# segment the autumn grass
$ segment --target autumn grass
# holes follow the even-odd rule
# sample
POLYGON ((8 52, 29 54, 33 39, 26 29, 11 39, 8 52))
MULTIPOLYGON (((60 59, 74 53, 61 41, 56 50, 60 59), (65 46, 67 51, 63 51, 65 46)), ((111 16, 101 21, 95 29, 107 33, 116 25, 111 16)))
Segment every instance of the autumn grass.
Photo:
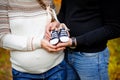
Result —
POLYGON ((112 40, 111 39, 108 43, 108 46, 110 50, 110 54, 109 65, 109 69, 108 67, 109 72, 110 80, 120 80, 120 38, 112 40))
POLYGON ((0 80, 11 80, 11 68, 9 59, 10 55, 9 56, 9 51, 2 49, 0 49, 0 80))

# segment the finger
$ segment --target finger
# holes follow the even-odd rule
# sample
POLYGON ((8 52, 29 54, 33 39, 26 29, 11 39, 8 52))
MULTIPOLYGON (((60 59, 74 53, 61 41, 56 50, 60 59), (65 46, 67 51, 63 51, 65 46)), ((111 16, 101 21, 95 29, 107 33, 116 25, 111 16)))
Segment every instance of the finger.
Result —
POLYGON ((52 25, 50 22, 46 27, 46 33, 50 33, 52 25))
POLYGON ((48 40, 50 40, 51 35, 46 33, 45 34, 44 38, 48 40))
POLYGON ((58 47, 56 48, 65 47, 68 45, 67 41, 66 43, 58 43, 56 46, 58 47))
POLYGON ((64 27, 68 32, 69 30, 65 24, 63 23, 62 23, 61 22, 60 26, 64 27))
POLYGON ((49 43, 47 46, 48 46, 48 48, 52 49, 56 49, 58 47, 49 43))
POLYGON ((46 51, 53 52, 57 52, 57 49, 48 48, 48 50, 46 51))
POLYGON ((52 53, 59 53, 57 52, 62 51, 66 48, 65 47, 61 47, 61 48, 54 49, 50 49, 49 52, 52 53))
POLYGON ((56 49, 58 50, 56 51, 61 51, 65 49, 65 47, 61 47, 56 49))
POLYGON ((60 23, 56 21, 54 22, 52 22, 52 29, 55 29, 59 27, 60 23))
POLYGON ((56 28, 54 25, 53 21, 52 23, 49 24, 50 28, 49 30, 50 32, 56 28))

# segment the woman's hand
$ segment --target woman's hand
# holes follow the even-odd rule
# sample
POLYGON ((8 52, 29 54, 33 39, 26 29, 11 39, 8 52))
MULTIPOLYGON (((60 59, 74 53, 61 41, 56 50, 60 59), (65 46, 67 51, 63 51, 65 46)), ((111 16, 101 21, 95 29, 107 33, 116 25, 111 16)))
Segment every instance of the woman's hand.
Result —
POLYGON ((63 43, 59 42, 56 46, 56 50, 57 49, 64 47, 70 47, 72 44, 72 39, 70 37, 68 41, 63 43))
POLYGON ((56 21, 50 23, 46 26, 45 39, 50 40, 51 34, 50 36, 51 31, 59 27, 60 23, 56 21))
POLYGON ((57 49, 57 46, 50 44, 48 40, 44 39, 41 41, 41 47, 45 49, 47 51, 51 53, 57 52, 65 49, 65 47, 58 47, 57 49))
POLYGON ((69 39, 70 40, 64 43, 59 42, 58 44, 54 45, 50 44, 50 42, 49 42, 51 38, 51 31, 55 29, 59 29, 58 30, 63 27, 65 28, 69 36, 69 34, 68 29, 64 23, 60 23, 56 21, 49 23, 46 27, 46 31, 43 41, 42 39, 42 44, 41 44, 43 48, 47 50, 49 52, 57 52, 63 50, 68 46, 71 46, 72 42, 70 37, 69 39))

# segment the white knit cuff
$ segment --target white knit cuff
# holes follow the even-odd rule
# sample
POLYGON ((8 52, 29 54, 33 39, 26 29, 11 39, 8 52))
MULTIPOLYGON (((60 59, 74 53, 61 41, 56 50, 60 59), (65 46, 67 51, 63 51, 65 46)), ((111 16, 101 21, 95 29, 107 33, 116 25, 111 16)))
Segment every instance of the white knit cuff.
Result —
POLYGON ((32 44, 33 42, 32 46, 32 50, 34 50, 40 48, 41 48, 41 40, 43 39, 36 37, 35 36, 32 40, 32 44))

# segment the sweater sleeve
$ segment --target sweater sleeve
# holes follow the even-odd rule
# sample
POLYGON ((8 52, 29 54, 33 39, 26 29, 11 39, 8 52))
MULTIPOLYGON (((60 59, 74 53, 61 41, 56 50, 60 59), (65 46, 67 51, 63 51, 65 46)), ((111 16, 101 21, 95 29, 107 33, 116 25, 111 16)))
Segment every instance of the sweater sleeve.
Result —
POLYGON ((8 14, 8 2, 6 0, 4 1, 5 0, 0 0, 0 46, 1 48, 3 44, 2 41, 3 36, 5 36, 5 35, 10 33, 9 21, 8 14))
POLYGON ((41 47, 40 44, 41 46, 41 39, 43 38, 39 37, 30 37, 30 38, 22 36, 19 36, 11 34, 6 34, 2 39, 2 43, 3 43, 2 47, 6 49, 13 50, 18 50, 25 51, 29 51, 37 49, 41 47))
POLYGON ((33 37, 29 38, 21 36, 13 35, 11 32, 9 23, 8 8, 8 2, 7 1, 9 0, 0 0, 0 47, 11 50, 19 50, 24 51, 33 50, 37 49, 41 47, 40 44, 41 46, 41 41, 42 37, 38 36, 40 37, 33 37))
POLYGON ((103 1, 101 8, 102 10, 101 9, 102 14, 103 22, 104 25, 100 28, 96 29, 81 36, 77 37, 77 45, 79 46, 83 45, 88 46, 90 46, 97 43, 101 43, 102 41, 106 41, 112 39, 120 37, 120 9, 119 5, 120 5, 118 1, 116 0, 107 0, 103 1))

